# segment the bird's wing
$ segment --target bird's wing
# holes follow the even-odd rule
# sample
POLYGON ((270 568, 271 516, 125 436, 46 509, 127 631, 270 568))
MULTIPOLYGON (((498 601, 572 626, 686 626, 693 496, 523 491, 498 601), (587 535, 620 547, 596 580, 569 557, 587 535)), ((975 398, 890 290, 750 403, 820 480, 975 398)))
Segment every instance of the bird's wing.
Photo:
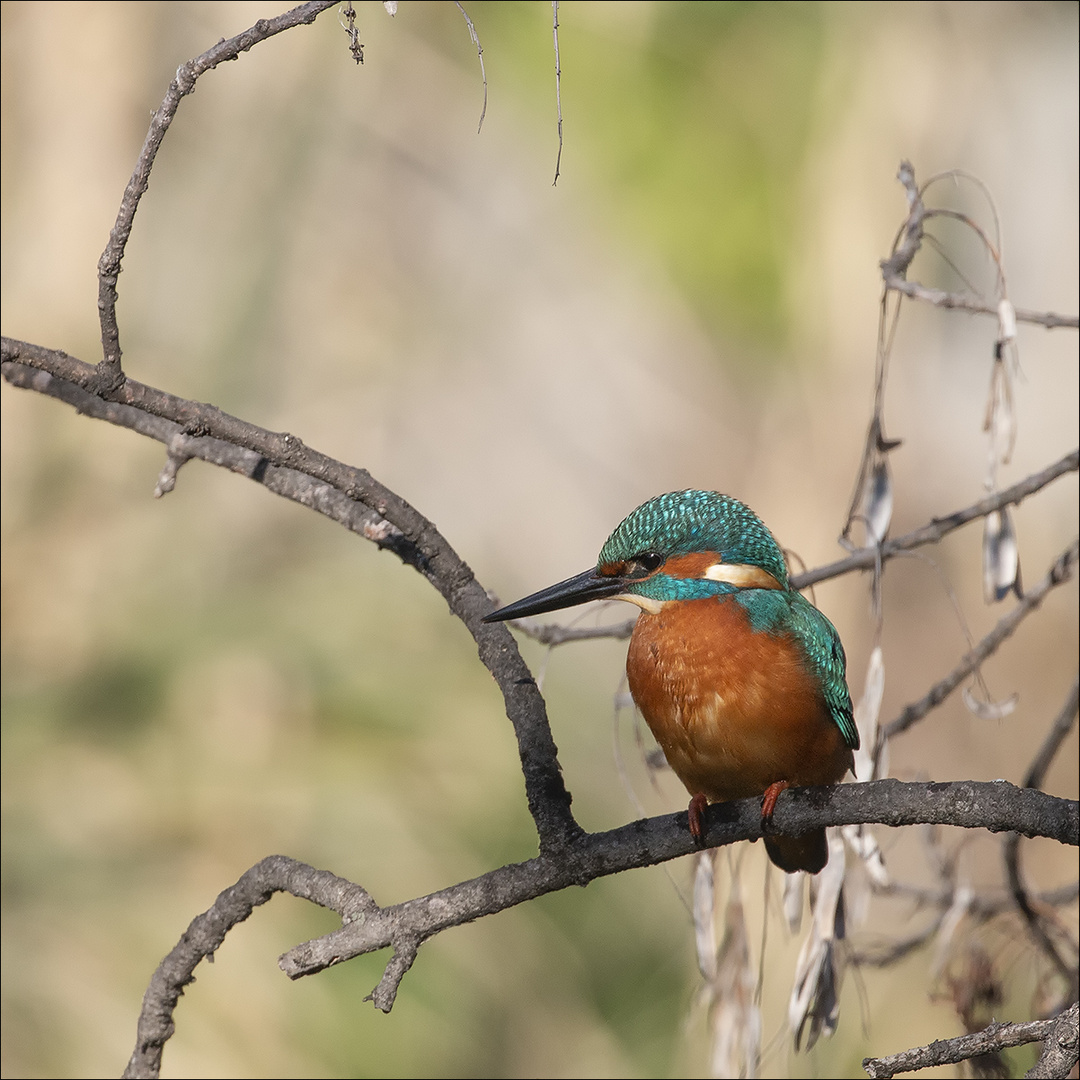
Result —
POLYGON ((825 700, 833 720, 840 729, 847 746, 854 750, 860 749, 860 738, 854 719, 852 704, 846 678, 846 658, 839 635, 830 620, 800 594, 792 592, 792 628, 802 644, 821 685, 825 700))
POLYGON ((739 589, 734 594, 734 599, 746 609, 753 631, 780 635, 791 635, 801 645, 812 673, 818 682, 831 717, 840 730, 847 746, 854 750, 859 748, 860 741, 846 679, 846 657, 838 634, 830 620, 800 594, 791 590, 765 589, 739 589))

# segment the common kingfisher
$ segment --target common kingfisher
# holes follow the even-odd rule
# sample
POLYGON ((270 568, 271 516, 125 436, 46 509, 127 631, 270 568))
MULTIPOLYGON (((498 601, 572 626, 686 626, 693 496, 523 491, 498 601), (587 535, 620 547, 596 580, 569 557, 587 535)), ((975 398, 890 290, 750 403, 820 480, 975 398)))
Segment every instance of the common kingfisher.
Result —
MULTIPOLYGON (((686 490, 657 496, 631 512, 603 544, 596 567, 486 615, 485 623, 536 615, 599 599, 614 598, 631 602, 641 609, 629 645, 626 668, 631 694, 671 766, 690 794, 689 828, 696 841, 702 838, 704 808, 710 803, 762 795, 762 818, 770 820, 779 794, 788 787, 836 784, 851 770, 859 740, 846 679, 846 659, 839 636, 830 620, 790 585, 782 550, 760 518, 739 500, 713 491, 686 490)), ((829 860, 824 828, 793 837, 765 836, 770 860, 784 871, 818 873, 829 860)))

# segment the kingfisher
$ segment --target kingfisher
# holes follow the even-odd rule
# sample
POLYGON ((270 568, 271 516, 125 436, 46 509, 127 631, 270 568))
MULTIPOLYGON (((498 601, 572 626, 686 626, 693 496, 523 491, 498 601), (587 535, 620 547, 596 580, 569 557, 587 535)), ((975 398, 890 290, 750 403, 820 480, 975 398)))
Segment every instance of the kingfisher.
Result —
MULTIPOLYGON (((779 794, 790 786, 833 785, 854 769, 853 751, 860 746, 846 676, 846 657, 838 633, 827 617, 790 585, 782 550, 760 518, 741 501, 718 492, 692 489, 662 494, 633 510, 608 537, 593 568, 486 615, 485 623, 541 614, 600 599, 622 599, 640 608, 625 663, 631 694, 673 770, 689 792, 689 829, 695 840, 702 840, 704 808, 711 803, 762 796, 762 819, 770 821, 779 794)), ((786 872, 819 872, 829 860, 824 828, 791 837, 765 835, 764 842, 771 861, 786 872)))

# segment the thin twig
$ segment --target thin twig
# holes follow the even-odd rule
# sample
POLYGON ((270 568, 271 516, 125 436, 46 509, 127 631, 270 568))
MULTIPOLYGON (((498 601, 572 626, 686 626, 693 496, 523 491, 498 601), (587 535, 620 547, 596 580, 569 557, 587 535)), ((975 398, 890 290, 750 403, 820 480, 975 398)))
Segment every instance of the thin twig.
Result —
POLYGON ((1047 771, 1062 743, 1071 730, 1080 710, 1080 679, 1075 679, 1068 696, 1051 729, 1035 757, 1024 780, 1024 786, 1041 788, 1047 771))
POLYGON ((1059 557, 1041 581, 1005 616, 996 625, 960 662, 948 675, 937 683, 919 700, 905 707, 895 719, 880 729, 878 746, 875 750, 875 756, 884 742, 908 729, 939 705, 1013 633, 1026 616, 1036 609, 1051 590, 1070 578, 1080 552, 1080 541, 1074 541, 1059 557))
POLYGON ((349 39, 349 48, 350 54, 357 66, 364 63, 363 44, 360 40, 356 12, 350 0, 343 5, 340 14, 345 17, 343 22, 339 16, 339 23, 345 31, 349 39))
MULTIPOLYGON (((887 288, 913 299, 929 303, 942 308, 960 310, 999 317, 998 306, 988 304, 979 298, 968 294, 954 293, 925 286, 917 282, 900 278, 888 277, 885 282, 887 288)), ((1016 308, 1015 317, 1017 322, 1040 325, 1048 329, 1063 328, 1080 329, 1080 317, 1016 308)))
POLYGON ((908 937, 895 941, 886 940, 876 945, 866 945, 860 950, 852 950, 848 955, 847 959, 853 966, 882 968, 891 966, 923 946, 936 935, 943 921, 947 908, 947 904, 923 929, 908 937))
POLYGON ((559 624, 539 624, 522 620, 513 620, 510 625, 527 637, 540 643, 554 647, 569 642, 598 639, 611 639, 622 640, 630 637, 636 622, 636 617, 620 623, 607 626, 582 628, 563 626, 559 624))
MULTIPOLYGON (((955 889, 951 887, 928 888, 901 882, 891 881, 882 885, 872 885, 875 895, 889 896, 910 901, 921 907, 948 907, 955 897, 955 889)), ((1003 893, 995 896, 982 895, 973 897, 968 912, 981 920, 985 920, 1011 910, 1013 903, 1012 895, 1003 893)), ((1038 894, 1036 899, 1039 904, 1049 907, 1058 907, 1070 905, 1080 899, 1080 880, 1038 894)))
POLYGON ((1003 255, 1003 244, 1000 217, 996 203, 988 186, 980 177, 961 168, 953 168, 930 176, 922 185, 921 190, 923 198, 933 185, 950 180, 963 179, 975 186, 985 198, 994 222, 995 239, 993 248, 1003 255))
POLYGON ((959 527, 1005 506, 1016 504, 1064 474, 1080 470, 1080 450, 1074 450, 1052 464, 1006 489, 987 496, 968 507, 941 518, 934 518, 929 524, 895 539, 886 540, 880 547, 868 546, 857 550, 840 560, 791 577, 792 587, 802 590, 821 581, 840 576, 854 569, 873 569, 879 558, 884 562, 901 552, 936 542, 959 527))
POLYGON ((478 135, 481 131, 486 114, 488 102, 488 86, 483 55, 483 49, 473 22, 459 0, 455 0, 456 5, 464 18, 472 41, 477 49, 483 84, 483 102, 478 127, 478 135))
POLYGON ((561 158, 563 147, 563 121, 561 109, 561 68, 559 50, 559 43, 558 0, 552 0, 553 18, 553 35, 555 60, 557 115, 558 150, 553 186, 556 186, 560 174, 561 158))

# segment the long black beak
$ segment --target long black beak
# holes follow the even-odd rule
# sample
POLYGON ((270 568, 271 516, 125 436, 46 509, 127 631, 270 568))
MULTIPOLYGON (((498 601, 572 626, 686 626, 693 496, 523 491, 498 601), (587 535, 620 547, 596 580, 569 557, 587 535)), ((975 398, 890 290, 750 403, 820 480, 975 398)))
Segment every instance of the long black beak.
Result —
POLYGON ((597 569, 593 568, 578 575, 542 590, 493 612, 483 618, 483 622, 504 621, 559 610, 593 600, 610 598, 625 591, 627 579, 620 575, 600 575, 597 569))

